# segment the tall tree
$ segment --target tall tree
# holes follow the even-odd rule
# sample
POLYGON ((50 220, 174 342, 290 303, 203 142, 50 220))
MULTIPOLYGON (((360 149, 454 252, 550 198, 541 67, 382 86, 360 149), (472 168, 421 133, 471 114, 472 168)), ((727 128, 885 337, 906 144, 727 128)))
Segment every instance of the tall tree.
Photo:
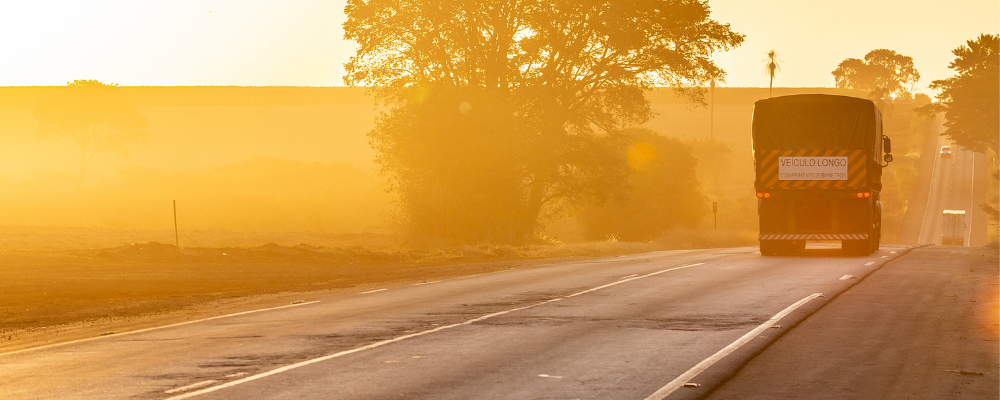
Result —
POLYGON ((912 58, 887 49, 875 49, 865 55, 864 60, 849 58, 842 61, 832 73, 837 87, 857 89, 867 91, 869 99, 874 100, 885 112, 892 114, 893 98, 912 98, 912 91, 920 78, 920 74, 914 67, 912 58))
POLYGON ((772 95, 773 85, 773 80, 776 76, 776 74, 780 69, 780 62, 777 58, 778 54, 775 50, 771 49, 767 54, 767 58, 763 60, 765 63, 765 69, 766 73, 769 77, 769 97, 773 96, 772 95))
POLYGON ((55 94, 41 101, 31 113, 38 121, 37 132, 39 136, 52 139, 70 139, 79 146, 79 178, 82 183, 88 165, 97 153, 108 152, 125 153, 127 144, 141 142, 147 135, 145 128, 148 122, 136 109, 134 105, 119 91, 116 84, 107 84, 94 80, 75 80, 55 94))
POLYGON ((919 110, 926 113, 945 113, 945 134, 956 143, 973 151, 982 152, 991 149, 996 153, 998 149, 998 138, 1000 134, 1000 74, 1000 42, 997 35, 983 34, 973 40, 969 40, 963 45, 952 51, 956 58, 948 66, 957 73, 952 77, 931 82, 930 88, 940 90, 936 97, 938 102, 923 107, 919 110))
POLYGON ((398 194, 414 231, 464 240, 522 241, 532 236, 544 207, 616 191, 627 173, 618 150, 627 140, 621 129, 648 121, 652 113, 643 91, 653 86, 671 86, 691 99, 704 105, 702 85, 717 68, 710 59, 712 53, 739 45, 744 37, 710 19, 707 3, 701 0, 639 1, 624 3, 608 0, 486 0, 351 0, 346 7, 345 37, 360 44, 357 54, 346 65, 345 84, 370 86, 388 107, 369 136, 379 164, 398 194))
POLYGON ((721 69, 717 71, 719 72, 711 74, 709 79, 710 87, 710 140, 714 140, 714 107, 715 89, 718 83, 726 83, 724 77, 724 73, 721 69))
POLYGON ((699 161, 693 154, 691 145, 674 138, 662 136, 646 128, 630 128, 632 142, 626 152, 626 159, 633 172, 628 178, 627 190, 619 196, 602 204, 594 204, 584 208, 580 214, 580 220, 589 239, 615 238, 632 241, 646 241, 654 239, 671 229, 680 227, 695 228, 708 212, 708 202, 701 189, 696 173, 699 161))

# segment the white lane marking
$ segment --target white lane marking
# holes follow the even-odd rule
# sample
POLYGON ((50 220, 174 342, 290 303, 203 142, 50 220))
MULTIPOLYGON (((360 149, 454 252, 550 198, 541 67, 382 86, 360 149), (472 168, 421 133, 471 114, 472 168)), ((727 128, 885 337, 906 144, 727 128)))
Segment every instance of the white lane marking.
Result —
POLYGON ((386 289, 388 288, 384 288, 380 289, 372 290, 368 291, 359 293, 360 294, 367 294, 379 292, 388 290, 386 289))
POLYGON ((564 377, 560 376, 553 376, 546 374, 540 374, 537 376, 545 378, 550 378, 561 379, 564 377))
POLYGON ((885 258, 889 258, 889 256, 883 256, 879 257, 884 259, 885 258))
POLYGON ((224 376, 227 378, 237 377, 249 374, 246 372, 238 372, 236 373, 231 374, 224 376))
POLYGON ((197 323, 206 321, 267 311, 318 303, 320 301, 311 301, 288 305, 247 311, 212 317, 162 326, 110 334, 47 345, 25 349, 4 353, 0 353, 0 357, 4 356, 56 347, 102 339, 162 329, 197 323))
POLYGON ((633 274, 631 275, 625 276, 620 279, 625 279, 633 277, 638 276, 638 274, 633 274))
POLYGON ((465 276, 459 277, 454 279, 464 279, 473 277, 481 275, 484 275, 482 274, 476 274, 472 275, 465 276))
POLYGON ((870 266, 874 264, 875 263, 873 260, 872 262, 868 262, 864 265, 866 266, 870 266))
POLYGON ((735 341, 699 363, 664 386, 649 396, 644 400, 662 400, 679 388, 690 382, 690 380, 714 364, 725 357, 769 328, 782 318, 811 300, 822 295, 821 293, 815 293, 804 298, 789 306, 759 326, 744 335, 735 341))
POLYGON ((841 280, 845 280, 853 278, 853 276, 851 275, 845 275, 838 279, 841 280))
POLYGON ((896 251, 890 251, 890 254, 895 254, 898 252, 896 251))
POLYGON ((191 390, 200 387, 208 385, 217 382, 214 380, 206 380, 189 385, 169 390, 163 392, 169 394, 180 392, 191 390))
POLYGON ((559 298, 552 299, 529 305, 496 312, 488 314, 462 322, 438 327, 381 341, 332 354, 284 366, 279 368, 215 386, 172 397, 164 400, 181 400, 224 389, 312 364, 355 353, 379 347, 404 340, 422 336, 458 327, 468 325, 505 314, 532 308, 562 300, 634 280, 649 277, 676 270, 698 266, 705 263, 696 263, 662 270, 632 278, 620 280, 612 283, 603 285, 559 298))
POLYGON ((435 281, 421 282, 414 284, 414 286, 430 284, 441 282, 442 281, 439 280, 435 281))

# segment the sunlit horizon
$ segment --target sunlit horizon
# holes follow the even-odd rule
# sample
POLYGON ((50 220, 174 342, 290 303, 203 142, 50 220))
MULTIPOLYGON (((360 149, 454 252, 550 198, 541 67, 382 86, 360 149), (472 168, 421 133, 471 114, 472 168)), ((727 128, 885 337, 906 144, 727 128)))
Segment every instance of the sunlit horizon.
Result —
MULTIPOLYGON (((71 2, 57 1, 11 4, 4 7, 5 14, 15 16, 0 32, 9 62, 0 65, 0 86, 59 86, 76 79, 95 79, 127 86, 292 86, 343 87, 344 64, 356 50, 356 44, 343 38, 344 0, 329 2, 315 0, 296 2, 215 0, 204 2, 136 3, 124 1, 71 2)), ((747 36, 743 45, 731 51, 716 53, 713 58, 727 72, 726 87, 768 87, 762 60, 769 49, 778 51, 781 70, 773 83, 778 87, 834 87, 831 71, 845 58, 861 58, 870 50, 883 47, 913 58, 921 77, 916 90, 929 94, 928 83, 954 74, 946 67, 953 58, 951 50, 981 33, 994 33, 1000 29, 1000 6, 994 1, 971 1, 945 5, 930 1, 847 1, 834 8, 787 0, 752 1, 710 0, 712 18, 747 36)))

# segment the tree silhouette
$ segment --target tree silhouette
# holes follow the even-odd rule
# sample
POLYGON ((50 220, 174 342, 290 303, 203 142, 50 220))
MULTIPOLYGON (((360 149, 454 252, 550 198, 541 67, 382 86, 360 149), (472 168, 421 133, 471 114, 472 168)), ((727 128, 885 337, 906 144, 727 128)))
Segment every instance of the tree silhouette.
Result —
POLYGON ((698 225, 707 213, 709 203, 702 192, 696 174, 699 161, 693 154, 691 145, 674 138, 663 136, 645 128, 630 128, 632 141, 626 152, 627 163, 633 172, 627 179, 628 190, 620 196, 602 204, 585 207, 579 215, 587 237, 598 240, 613 237, 631 241, 646 241, 654 239, 670 229, 680 227, 692 228, 698 225))
POLYGON ((94 80, 76 80, 69 83, 56 94, 41 101, 31 114, 38 120, 37 134, 42 137, 53 139, 69 138, 78 145, 80 153, 79 166, 79 179, 82 184, 87 167, 95 155, 102 152, 117 152, 124 153, 126 144, 142 141, 147 135, 144 129, 148 123, 130 101, 121 94, 116 84, 107 84, 94 80))
POLYGON ((948 136, 956 143, 973 151, 984 152, 990 148, 996 153, 998 149, 998 138, 1000 134, 1000 74, 1000 42, 997 35, 983 34, 973 40, 969 40, 963 45, 952 51, 956 58, 949 64, 949 68, 955 71, 956 75, 946 79, 933 81, 929 87, 941 91, 936 97, 938 102, 919 108, 920 112, 927 114, 943 112, 946 117, 944 134, 948 136))
POLYGON ((621 186, 628 171, 619 150, 628 137, 621 129, 645 123, 653 114, 643 92, 652 86, 670 86, 694 101, 704 104, 704 88, 700 86, 716 68, 710 54, 740 45, 744 37, 710 19, 707 3, 695 0, 632 3, 560 0, 550 2, 429 0, 351 0, 346 7, 345 37, 360 44, 357 53, 346 65, 345 84, 370 86, 388 107, 369 136, 383 172, 399 195, 413 232, 462 240, 522 241, 531 237, 544 207, 608 195, 621 186))
POLYGON ((724 77, 725 73, 721 69, 716 71, 709 74, 710 92, 710 140, 714 140, 714 101, 715 89, 718 83, 726 83, 724 77))
POLYGON ((869 98, 879 104, 880 108, 891 114, 893 106, 893 97, 908 98, 912 97, 912 89, 919 80, 920 75, 914 67, 912 58, 887 49, 875 49, 865 55, 864 60, 850 58, 843 60, 833 72, 837 87, 863 90, 869 93, 869 98))
POLYGON ((767 58, 763 60, 766 64, 765 65, 765 70, 769 78, 769 97, 773 96, 772 95, 773 85, 773 80, 775 77, 777 72, 781 70, 779 63, 780 63, 777 59, 778 53, 772 49, 767 54, 767 58))

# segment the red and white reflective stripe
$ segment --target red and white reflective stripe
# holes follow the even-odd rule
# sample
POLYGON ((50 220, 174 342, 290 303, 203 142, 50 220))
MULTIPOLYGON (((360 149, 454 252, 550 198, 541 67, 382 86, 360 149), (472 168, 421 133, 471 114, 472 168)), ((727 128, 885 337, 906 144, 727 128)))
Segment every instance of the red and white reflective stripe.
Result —
POLYGON ((861 233, 863 234, 759 234, 759 240, 866 240, 869 238, 868 234, 861 233))

